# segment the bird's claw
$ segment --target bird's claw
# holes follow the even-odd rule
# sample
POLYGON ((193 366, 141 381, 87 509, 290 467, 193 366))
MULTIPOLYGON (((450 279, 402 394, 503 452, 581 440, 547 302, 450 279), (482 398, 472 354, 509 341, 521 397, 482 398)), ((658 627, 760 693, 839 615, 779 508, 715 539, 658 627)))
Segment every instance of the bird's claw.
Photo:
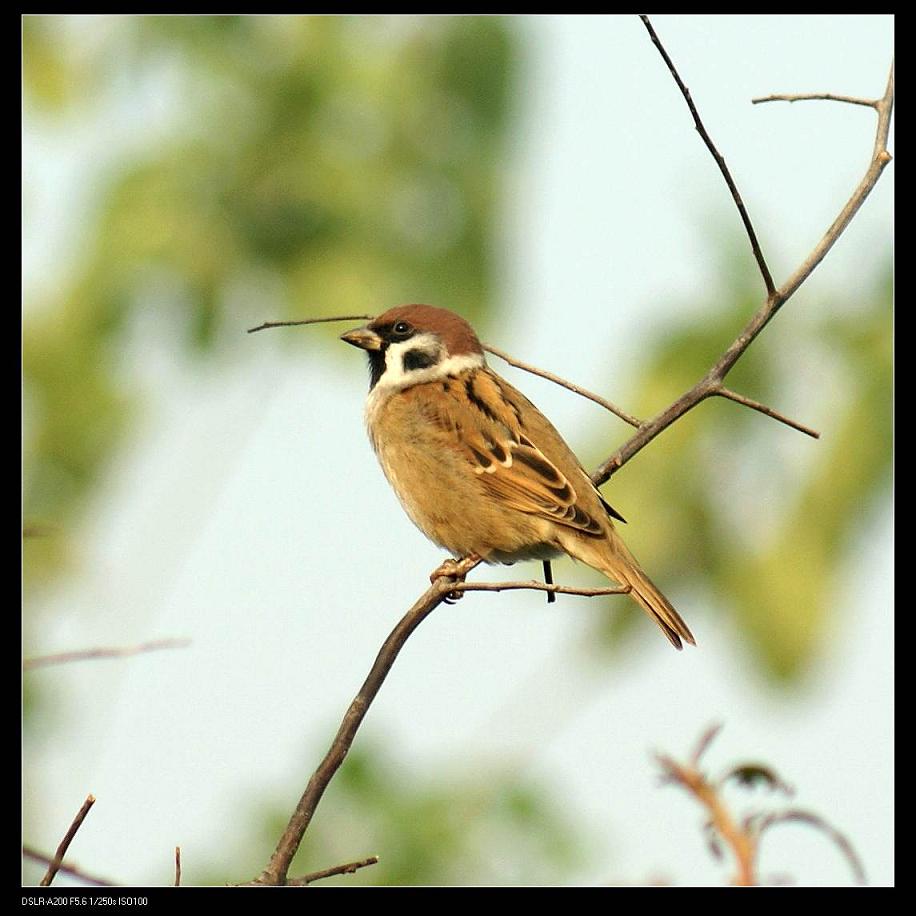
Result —
MULTIPOLYGON (((448 558, 430 574, 430 584, 436 584, 438 580, 444 578, 457 583, 464 581, 469 571, 482 561, 476 554, 457 560, 448 558)), ((446 594, 443 600, 448 604, 453 604, 463 597, 463 591, 457 590, 446 594)))

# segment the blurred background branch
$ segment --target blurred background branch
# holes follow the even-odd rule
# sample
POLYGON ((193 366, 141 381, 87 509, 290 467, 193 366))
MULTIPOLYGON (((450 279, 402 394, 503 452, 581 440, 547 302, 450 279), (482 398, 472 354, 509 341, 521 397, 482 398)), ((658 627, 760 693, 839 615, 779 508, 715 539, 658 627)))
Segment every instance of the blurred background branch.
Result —
POLYGON ((56 850, 54 856, 48 864, 48 868, 39 883, 40 886, 49 886, 60 869, 64 858, 76 834, 82 825, 86 817, 96 800, 94 796, 90 794, 86 798, 84 802, 72 821, 56 850))
POLYGON ((853 872, 857 883, 865 884, 865 876, 862 864, 851 842, 819 815, 793 808, 777 812, 753 811, 739 818, 724 797, 725 785, 732 780, 751 788, 762 785, 770 791, 792 792, 769 767, 759 764, 745 764, 731 768, 719 780, 711 780, 700 767, 702 758, 722 726, 710 727, 701 737, 689 763, 683 764, 664 754, 657 754, 657 760, 662 769, 663 780, 680 786, 697 800, 706 810, 709 820, 705 826, 710 849, 717 859, 722 858, 721 842, 729 849, 735 861, 735 874, 730 883, 739 886, 754 886, 768 882, 759 873, 759 848, 762 833, 773 824, 792 821, 806 824, 825 834, 842 852, 853 872))

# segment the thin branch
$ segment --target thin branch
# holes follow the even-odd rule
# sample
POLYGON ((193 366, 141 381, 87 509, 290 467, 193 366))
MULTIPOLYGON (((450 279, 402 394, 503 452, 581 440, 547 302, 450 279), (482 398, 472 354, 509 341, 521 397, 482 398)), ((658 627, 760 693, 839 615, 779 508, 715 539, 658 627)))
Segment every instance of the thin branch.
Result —
POLYGON ((724 160, 706 130, 694 104, 690 93, 658 37, 647 16, 641 14, 640 18, 647 30, 653 43, 657 48, 682 94, 694 119, 695 127, 717 164, 738 209, 752 248, 753 253, 763 278, 768 297, 774 293, 775 287, 750 219, 740 194, 724 160))
MULTIPOLYGON (((73 865, 61 862, 57 865, 57 871, 91 884, 102 886, 115 886, 114 882, 91 875, 73 865)), ((55 859, 28 846, 23 846, 22 853, 24 857, 48 866, 54 862, 55 859)))
POLYGON ((252 883, 256 884, 281 885, 286 883, 288 869, 314 813, 330 781, 343 762, 362 721, 407 639, 426 617, 453 592, 458 581, 479 563, 479 559, 466 559, 455 563, 456 576, 437 578, 404 616, 384 642, 366 679, 347 711, 328 752, 313 774, 266 868, 252 883))
POLYGON ((894 102, 894 65, 890 71, 885 93, 875 106, 878 116, 878 124, 872 159, 864 176, 839 214, 816 247, 779 291, 779 301, 774 310, 783 304, 809 276, 833 246, 871 192, 892 157, 886 148, 894 102))
POLYGON ((857 884, 863 885, 867 883, 864 866, 854 847, 847 837, 818 815, 807 811, 793 809, 788 811, 768 815, 757 822, 757 830, 758 836, 762 835, 763 831, 778 823, 795 822, 802 822, 815 827, 827 835, 840 850, 849 863, 857 884))
POLYGON ((181 851, 180 846, 175 846, 175 863, 174 886, 180 886, 181 882, 181 851))
POLYGON ((510 365, 555 383, 598 404, 614 414, 635 428, 640 428, 640 421, 601 396, 570 382, 555 374, 516 359, 504 351, 487 344, 482 344, 485 350, 503 360, 510 365))
POLYGON ((28 658, 23 661, 23 670, 31 670, 41 667, 78 661, 129 657, 138 654, 165 649, 182 648, 189 646, 191 640, 183 638, 172 638, 152 641, 129 647, 97 648, 73 651, 49 655, 28 658))
MULTIPOLYGON (((517 368, 548 380, 598 404, 614 414, 635 428, 639 428, 640 421, 606 399, 553 373, 516 359, 505 351, 487 344, 482 344, 483 349, 517 368)), ((349 320, 370 320, 375 316, 367 315, 342 316, 310 318, 286 321, 269 321, 247 330, 251 333, 270 328, 302 325, 349 320)))
POLYGON ((724 723, 715 723, 708 727, 701 736, 691 757, 691 767, 698 768, 702 757, 712 742, 722 730, 724 723))
POLYGON ((513 590, 532 590, 546 592, 552 594, 566 594, 587 597, 592 597, 623 594, 629 594, 631 586, 615 586, 588 588, 584 587, 567 586, 550 583, 544 583, 534 580, 526 581, 486 582, 462 582, 455 584, 452 588, 452 592, 499 592, 513 590))
POLYGON ((49 886, 60 869, 64 857, 73 839, 96 800, 94 796, 89 794, 74 818, 57 849, 53 858, 49 864, 47 871, 40 882, 40 886, 49 886))
MULTIPOLYGON (((891 157, 886 147, 894 101, 894 69, 892 64, 884 96, 874 104, 879 117, 872 160, 861 182, 819 243, 781 288, 768 295, 765 301, 711 369, 691 388, 658 414, 644 423, 636 433, 597 468, 591 478, 596 485, 600 485, 657 436, 682 416, 710 396, 728 396, 723 383, 727 374, 777 312, 809 276, 838 239, 873 188, 891 157)), ((663 48, 654 39, 679 85, 683 86, 663 48)), ((688 96, 688 105, 695 110, 688 96)), ((800 427, 792 421, 791 426, 800 427)))
POLYGON ((724 387, 719 387, 714 393, 719 396, 736 402, 764 414, 809 436, 816 439, 820 438, 819 432, 790 418, 770 407, 724 387))
POLYGON ((767 96, 751 98, 752 105, 777 101, 784 101, 792 103, 797 101, 814 100, 825 100, 876 108, 880 100, 825 93, 803 93, 799 94, 772 94, 767 96))
POLYGON ((374 316, 370 315, 361 314, 353 315, 309 318, 297 320, 279 321, 269 321, 248 329, 246 333, 252 333, 271 328, 343 321, 371 320, 374 316))
POLYGON ((679 784, 692 794, 708 812, 711 824, 732 851, 736 864, 736 873, 732 883, 738 886, 755 886, 754 865, 757 848, 754 836, 748 831, 742 829, 718 795, 715 788, 696 766, 685 766, 666 755, 658 754, 657 759, 662 768, 665 780, 679 784))
POLYGON ((765 785, 769 790, 791 795, 794 791, 769 767, 756 763, 733 766, 718 780, 710 780, 700 768, 701 758, 723 726, 715 724, 704 732, 688 764, 681 764, 666 755, 656 754, 663 771, 663 781, 676 783, 691 793, 707 811, 709 818, 706 828, 711 850, 717 858, 721 858, 721 848, 716 835, 722 838, 734 855, 737 871, 731 883, 742 886, 755 886, 759 883, 756 874, 761 837, 765 830, 776 824, 792 821, 805 823, 820 829, 837 845, 849 862, 858 883, 865 884, 865 876, 861 861, 849 840, 820 816, 806 811, 791 809, 773 813, 754 812, 742 818, 740 822, 731 814, 719 794, 723 787, 733 779, 746 786, 765 785))
POLYGON ((365 859, 336 866, 314 872, 298 878, 290 879, 286 882, 287 886, 305 886, 315 881, 334 876, 345 874, 351 874, 362 868, 376 864, 380 861, 378 856, 371 856, 365 859))

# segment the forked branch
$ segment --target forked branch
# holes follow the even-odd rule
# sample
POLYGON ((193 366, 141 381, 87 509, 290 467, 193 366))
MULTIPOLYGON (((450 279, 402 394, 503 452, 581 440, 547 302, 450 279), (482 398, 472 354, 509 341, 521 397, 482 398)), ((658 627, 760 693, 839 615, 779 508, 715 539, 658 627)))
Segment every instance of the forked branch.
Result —
MULTIPOLYGON (((829 251, 870 192, 890 158, 886 146, 894 96, 893 67, 883 97, 872 104, 879 117, 874 155, 864 178, 821 241, 780 289, 775 287, 743 201, 722 157, 707 133, 688 90, 646 16, 641 18, 686 100, 697 129, 714 158, 736 203, 767 291, 765 301, 703 378, 655 417, 642 423, 595 395, 551 374, 514 360, 494 348, 486 348, 516 366, 549 379, 596 401, 639 429, 592 474, 592 481, 599 486, 665 429, 706 398, 716 396, 733 400, 816 437, 818 433, 755 401, 724 387, 725 377, 757 336, 829 251)), ((438 577, 400 621, 384 643, 367 678, 347 712, 327 754, 313 774, 266 868, 252 884, 287 884, 287 872, 321 797, 346 755, 368 709, 409 636, 438 605, 465 591, 495 591, 517 588, 533 588, 550 593, 611 594, 627 590, 614 588, 587 590, 534 582, 464 583, 464 577, 480 560, 468 558, 456 562, 456 575, 438 577)), ((726 812, 716 810, 701 781, 666 757, 662 761, 670 776, 688 786, 710 808, 737 855, 739 883, 750 883, 754 847, 741 838, 739 825, 725 819, 726 812)), ((249 330, 341 320, 365 320, 371 316, 358 315, 265 323, 249 330)), ((712 736, 708 735, 695 756, 697 760, 712 736)))

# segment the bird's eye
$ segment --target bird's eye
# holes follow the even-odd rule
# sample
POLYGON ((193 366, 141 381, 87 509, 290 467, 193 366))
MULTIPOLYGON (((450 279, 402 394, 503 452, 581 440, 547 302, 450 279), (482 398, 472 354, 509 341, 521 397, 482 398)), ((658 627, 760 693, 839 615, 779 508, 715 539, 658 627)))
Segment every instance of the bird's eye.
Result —
POLYGON ((404 338, 409 337, 413 329, 409 323, 403 320, 396 322, 392 329, 393 334, 399 337, 404 338))

